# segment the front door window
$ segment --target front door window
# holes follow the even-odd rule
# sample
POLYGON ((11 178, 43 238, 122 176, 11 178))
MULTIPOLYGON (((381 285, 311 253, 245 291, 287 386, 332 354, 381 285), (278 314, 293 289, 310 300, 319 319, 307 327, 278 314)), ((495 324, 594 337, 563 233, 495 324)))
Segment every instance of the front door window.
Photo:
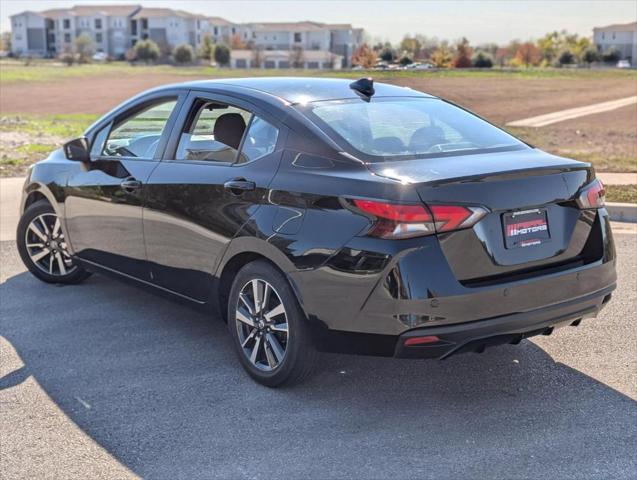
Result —
POLYGON ((176 104, 176 99, 172 98, 168 100, 165 99, 131 115, 115 125, 108 136, 101 155, 112 157, 123 157, 149 159, 153 159, 165 127, 176 104))

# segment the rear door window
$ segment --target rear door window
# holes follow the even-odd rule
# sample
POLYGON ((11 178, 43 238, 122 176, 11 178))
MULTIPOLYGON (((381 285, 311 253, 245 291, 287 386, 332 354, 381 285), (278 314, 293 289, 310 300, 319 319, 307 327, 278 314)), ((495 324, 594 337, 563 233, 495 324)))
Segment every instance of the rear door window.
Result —
POLYGON ((250 162, 274 152, 279 134, 279 130, 273 125, 254 114, 251 121, 242 146, 241 155, 239 161, 243 163, 250 162))
POLYGON ((184 131, 181 133, 176 154, 176 160, 210 161, 211 162, 234 163, 237 159, 242 139, 253 115, 246 110, 208 100, 197 100, 194 105, 184 127, 184 131))

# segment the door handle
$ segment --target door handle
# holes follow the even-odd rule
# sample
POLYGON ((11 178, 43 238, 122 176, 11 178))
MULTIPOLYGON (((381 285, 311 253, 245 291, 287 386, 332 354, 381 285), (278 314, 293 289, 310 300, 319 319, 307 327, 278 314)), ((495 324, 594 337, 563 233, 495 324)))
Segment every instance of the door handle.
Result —
POLYGON ((255 182, 249 181, 243 178, 239 178, 228 181, 224 183, 224 188, 228 189, 235 195, 241 195, 243 192, 255 190, 256 186, 255 182))
POLYGON ((127 178, 121 182, 121 188, 125 191, 131 193, 136 190, 142 187, 142 182, 137 180, 133 178, 127 178))

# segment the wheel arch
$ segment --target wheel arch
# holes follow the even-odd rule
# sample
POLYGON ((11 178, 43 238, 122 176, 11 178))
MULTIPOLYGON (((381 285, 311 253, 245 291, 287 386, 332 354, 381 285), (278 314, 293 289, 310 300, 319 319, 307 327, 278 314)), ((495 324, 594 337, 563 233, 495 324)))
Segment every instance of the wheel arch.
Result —
POLYGON ((232 282, 239 270, 247 264, 257 260, 262 260, 270 264, 284 275, 295 294, 301 308, 307 316, 298 287, 287 272, 297 269, 292 262, 277 248, 264 240, 248 236, 236 238, 232 241, 217 269, 217 306, 222 319, 227 322, 227 304, 232 282))
POLYGON ((23 193, 20 210, 21 215, 25 212, 28 207, 40 200, 46 200, 53 208, 57 216, 63 219, 63 215, 61 215, 60 206, 53 193, 44 185, 38 182, 31 183, 23 189, 23 193))

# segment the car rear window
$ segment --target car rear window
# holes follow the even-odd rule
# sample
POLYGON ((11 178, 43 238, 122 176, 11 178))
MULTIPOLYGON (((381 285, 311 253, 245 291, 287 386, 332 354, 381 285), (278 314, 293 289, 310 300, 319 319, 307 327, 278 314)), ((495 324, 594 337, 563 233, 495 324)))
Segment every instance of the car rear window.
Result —
POLYGON ((528 148, 521 141, 474 115, 445 101, 433 98, 385 98, 372 98, 370 102, 358 99, 314 102, 299 108, 337 141, 341 139, 358 154, 362 154, 371 161, 383 161, 400 159, 444 156, 528 148))

